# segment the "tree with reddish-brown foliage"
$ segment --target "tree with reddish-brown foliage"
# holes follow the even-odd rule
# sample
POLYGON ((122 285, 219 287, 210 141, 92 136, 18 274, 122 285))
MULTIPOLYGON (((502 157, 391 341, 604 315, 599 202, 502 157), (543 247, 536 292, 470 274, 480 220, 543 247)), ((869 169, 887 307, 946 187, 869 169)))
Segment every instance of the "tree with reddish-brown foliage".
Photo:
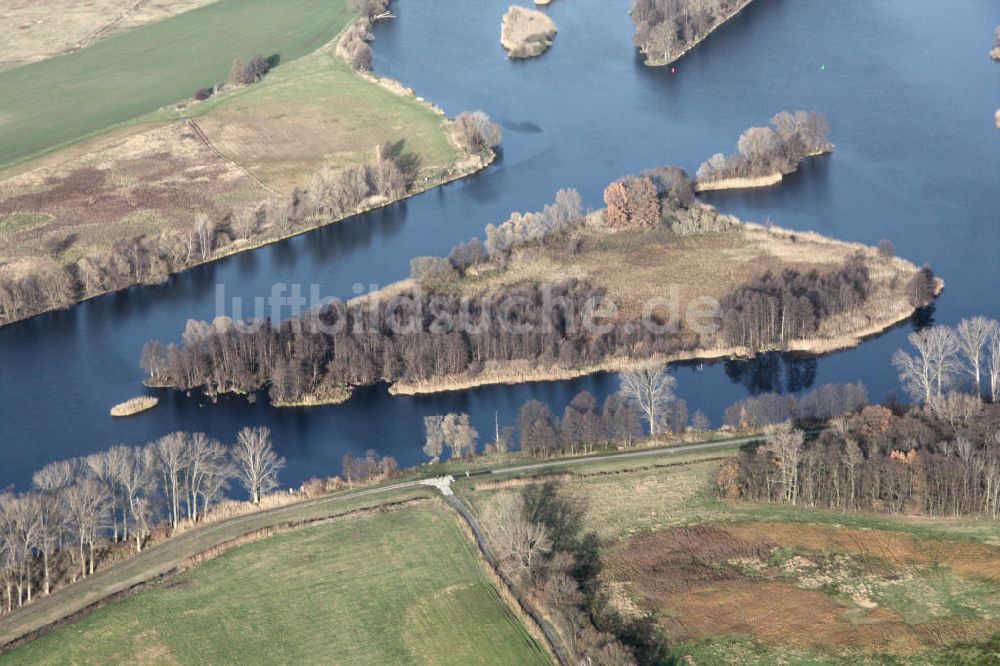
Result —
POLYGON ((604 194, 604 200, 607 206, 605 214, 605 222, 607 226, 614 228, 654 227, 660 219, 661 207, 655 184, 651 178, 628 176, 609 185, 604 194))

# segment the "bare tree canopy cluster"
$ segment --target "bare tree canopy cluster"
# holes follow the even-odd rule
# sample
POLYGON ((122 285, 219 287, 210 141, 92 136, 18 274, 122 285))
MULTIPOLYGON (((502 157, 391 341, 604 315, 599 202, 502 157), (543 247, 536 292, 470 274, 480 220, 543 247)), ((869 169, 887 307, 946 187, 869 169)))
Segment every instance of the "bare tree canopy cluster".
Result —
POLYGON ((54 261, 39 262, 31 271, 15 271, 9 268, 0 267, 0 325, 46 311, 60 309, 68 306, 74 302, 80 286, 71 271, 54 261))
POLYGON ((390 0, 348 0, 348 6, 352 11, 357 12, 364 17, 372 19, 386 12, 390 4, 390 0))
POLYGON ((623 666, 639 663, 665 663, 665 641, 654 617, 648 614, 630 618, 621 618, 610 601, 610 591, 602 576, 598 550, 601 544, 595 534, 583 532, 583 519, 586 509, 577 499, 567 497, 554 482, 527 485, 519 492, 502 492, 495 495, 483 506, 480 517, 490 549, 498 560, 501 574, 523 595, 538 604, 576 663, 590 663, 608 666, 623 666))
POLYGON ((271 68, 270 60, 259 54, 251 59, 249 63, 245 62, 240 58, 235 59, 230 71, 228 82, 233 85, 251 85, 261 81, 271 68))
POLYGON ((654 185, 662 206, 666 210, 687 209, 695 203, 695 192, 694 183, 683 168, 676 166, 665 166, 644 170, 638 176, 651 179, 654 185))
POLYGON ((374 20, 387 12, 390 0, 348 0, 348 8, 360 14, 359 18, 350 25, 341 38, 337 46, 338 54, 346 60, 352 68, 358 71, 367 71, 371 69, 373 56, 369 43, 374 39, 371 29, 374 20))
POLYGON ((660 222, 661 204, 654 181, 648 176, 628 176, 610 184, 604 192, 604 201, 607 207, 604 214, 604 221, 607 226, 615 229, 630 228, 652 228, 660 222))
POLYGON ((0 615, 30 602, 36 589, 46 596, 56 585, 69 584, 93 574, 102 556, 119 558, 130 542, 138 554, 156 529, 173 532, 184 520, 193 523, 202 520, 211 507, 223 499, 231 481, 239 481, 254 503, 277 486, 277 476, 285 462, 273 452, 268 428, 245 428, 238 433, 236 445, 229 448, 202 433, 173 432, 141 448, 120 446, 82 458, 50 463, 33 475, 33 491, 21 494, 0 493, 0 615))
POLYGON ((911 334, 908 339, 913 351, 898 350, 893 357, 893 364, 899 372, 902 384, 914 400, 927 403, 944 398, 950 390, 969 385, 976 396, 985 395, 995 402, 1000 401, 1000 324, 995 320, 977 316, 961 321, 955 329, 941 324, 911 334))
POLYGON ((599 411, 596 398, 588 392, 580 392, 569 404, 564 411, 561 419, 554 415, 546 404, 535 400, 528 402, 521 407, 518 423, 521 451, 533 457, 550 457, 554 455, 585 453, 614 446, 629 446, 643 434, 639 414, 628 402, 618 395, 609 396, 599 411))
POLYGON ((451 459, 456 460, 474 456, 477 450, 478 432, 471 424, 469 415, 465 413, 450 413, 446 415, 434 415, 425 417, 424 421, 425 425, 426 439, 423 451, 430 459, 432 463, 437 463, 441 458, 444 448, 448 447, 451 451, 451 459))
POLYGON ((357 457, 350 453, 345 454, 342 459, 343 480, 352 488, 356 485, 365 485, 392 478, 399 468, 398 462, 392 456, 378 456, 374 450, 369 449, 363 457, 357 457))
POLYGON ((346 60, 352 68, 358 71, 370 71, 372 66, 373 55, 370 43, 375 38, 371 32, 371 20, 367 17, 363 16, 349 26, 337 44, 337 53, 346 60))
POLYGON ((741 399, 725 410, 725 423, 730 427, 741 430, 755 429, 788 421, 823 421, 854 412, 868 405, 868 394, 863 384, 859 382, 854 384, 826 384, 801 396, 768 393, 741 399))
POLYGON ((492 121, 486 113, 480 110, 472 112, 462 112, 453 120, 450 126, 452 136, 458 145, 471 154, 482 153, 498 147, 502 141, 502 129, 500 125, 492 121))
POLYGON ((867 407, 847 417, 838 419, 814 441, 805 442, 800 433, 787 426, 773 429, 765 444, 723 466, 718 477, 719 492, 724 496, 793 503, 847 510, 904 511, 938 515, 975 515, 1000 518, 1000 406, 984 404, 974 395, 950 394, 935 405, 891 410, 883 406, 867 407))
POLYGON ((721 334, 727 344, 757 350, 784 346, 789 340, 805 338, 815 334, 824 319, 843 312, 855 310, 863 306, 870 292, 872 283, 867 266, 862 256, 850 258, 841 269, 827 273, 821 273, 814 269, 804 274, 795 269, 787 269, 777 275, 770 272, 728 294, 721 301, 723 316, 721 334))
POLYGON ((730 178, 750 178, 779 173, 786 174, 794 171, 806 157, 831 150, 831 145, 828 140, 828 124, 824 115, 814 111, 799 111, 795 112, 780 112, 771 119, 772 127, 753 127, 745 131, 738 140, 738 153, 730 155, 716 154, 702 164, 696 173, 699 181, 708 182, 730 178))
POLYGON ((649 64, 666 64, 678 58, 686 50, 705 37, 736 11, 746 4, 747 0, 633 0, 631 16, 636 29, 633 42, 646 57, 649 64))
MULTIPOLYGON (((221 316, 211 323, 189 321, 181 345, 149 342, 141 362, 154 384, 185 390, 200 388, 211 394, 268 390, 273 402, 283 404, 379 382, 429 383, 461 377, 464 381, 511 362, 572 369, 596 365, 613 353, 635 361, 724 345, 759 351, 784 348, 790 341, 812 336, 827 317, 861 313, 869 298, 873 284, 863 257, 851 257, 841 268, 825 271, 768 273, 723 295, 720 331, 673 327, 655 313, 645 319, 617 314, 605 287, 575 277, 547 285, 534 281, 480 284, 460 279, 491 270, 506 271, 514 249, 563 242, 571 255, 586 241, 579 231, 588 223, 598 224, 598 216, 584 217, 581 198, 575 190, 560 190, 553 202, 538 213, 514 214, 500 226, 487 226, 485 243, 476 238, 455 247, 447 257, 418 257, 411 262, 412 281, 346 304, 338 301, 280 323, 264 320, 247 325, 221 316)), ((681 169, 667 167, 633 180, 658 203, 662 196, 664 216, 649 206, 649 218, 679 235, 724 231, 729 223, 713 209, 692 206, 691 183, 681 169)), ((925 268, 906 289, 908 296, 934 297, 936 285, 932 272, 925 268)), ((297 200, 313 209, 338 197, 313 195, 326 190, 316 184, 297 200)), ((625 204, 623 215, 632 223, 642 217, 644 208, 625 204)))
POLYGON ((578 225, 583 221, 584 213, 581 195, 574 189, 562 189, 557 192, 553 203, 545 206, 542 211, 530 213, 513 213, 509 219, 497 226, 487 224, 485 246, 488 256, 493 257, 509 254, 512 250, 556 236, 578 225))
POLYGON ((267 388, 274 402, 289 402, 344 386, 363 386, 382 381, 426 381, 438 377, 480 371, 486 363, 521 360, 578 367, 598 361, 612 350, 641 350, 642 354, 671 353, 698 348, 696 338, 661 334, 620 320, 602 327, 584 327, 572 313, 584 313, 607 296, 604 290, 573 278, 551 285, 522 284, 500 292, 482 291, 469 295, 408 290, 370 302, 334 303, 321 310, 275 324, 264 320, 247 328, 224 316, 210 323, 189 321, 180 345, 149 342, 144 349, 141 364, 155 384, 185 390, 201 388, 211 394, 255 392, 267 388))

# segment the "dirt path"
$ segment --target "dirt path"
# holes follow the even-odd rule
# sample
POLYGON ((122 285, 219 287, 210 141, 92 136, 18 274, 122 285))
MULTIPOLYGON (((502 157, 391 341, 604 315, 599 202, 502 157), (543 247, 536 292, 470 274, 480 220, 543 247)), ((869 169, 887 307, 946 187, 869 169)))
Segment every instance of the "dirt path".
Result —
POLYGON ((471 530, 481 554, 509 593, 517 602, 523 612, 528 615, 544 635, 550 649, 562 666, 569 666, 573 663, 554 628, 518 590, 500 568, 499 563, 489 546, 484 533, 476 518, 470 510, 454 493, 451 488, 452 476, 423 482, 438 489, 448 504, 455 509, 471 530))

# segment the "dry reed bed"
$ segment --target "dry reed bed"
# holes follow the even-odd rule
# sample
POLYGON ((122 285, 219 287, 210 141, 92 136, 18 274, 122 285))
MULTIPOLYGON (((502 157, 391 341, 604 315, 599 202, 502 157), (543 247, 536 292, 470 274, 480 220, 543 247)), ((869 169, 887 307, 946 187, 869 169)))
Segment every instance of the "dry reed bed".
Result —
POLYGON ((696 184, 696 191, 701 192, 723 190, 756 188, 773 186, 783 181, 784 175, 777 171, 773 173, 755 177, 741 177, 725 178, 717 180, 705 181, 698 181, 696 184))
POLYGON ((111 416, 118 417, 128 417, 155 408, 159 402, 159 398, 154 396, 140 396, 128 400, 113 407, 110 411, 111 416))

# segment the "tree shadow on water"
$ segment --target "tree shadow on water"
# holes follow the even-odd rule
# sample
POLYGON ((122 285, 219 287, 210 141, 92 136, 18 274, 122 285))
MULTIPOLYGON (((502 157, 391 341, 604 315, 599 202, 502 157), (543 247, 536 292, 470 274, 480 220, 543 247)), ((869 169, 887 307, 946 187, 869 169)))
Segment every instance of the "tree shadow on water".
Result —
POLYGON ((813 357, 796 356, 777 352, 768 352, 757 356, 749 360, 730 360, 725 363, 725 372, 732 382, 743 385, 752 396, 766 393, 797 393, 813 386, 817 371, 817 359, 813 357))

